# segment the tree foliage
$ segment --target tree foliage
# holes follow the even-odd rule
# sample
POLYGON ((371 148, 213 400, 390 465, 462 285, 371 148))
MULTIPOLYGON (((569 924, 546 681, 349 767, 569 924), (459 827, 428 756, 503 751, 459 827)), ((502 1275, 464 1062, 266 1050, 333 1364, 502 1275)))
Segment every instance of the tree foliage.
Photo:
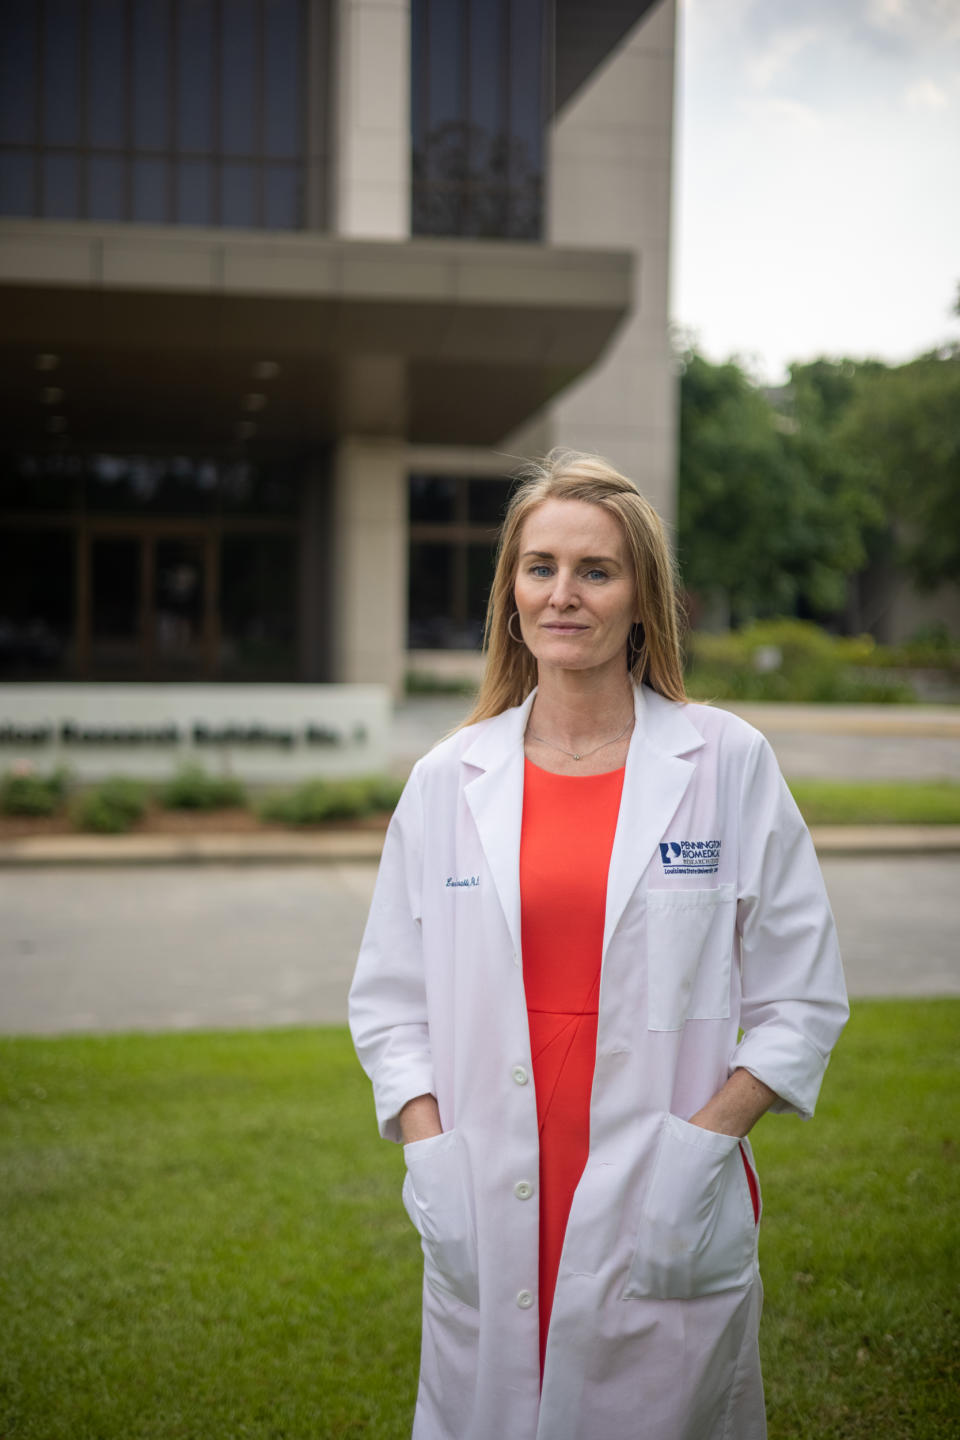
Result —
POLYGON ((733 623, 780 615, 804 615, 826 620, 843 610, 849 579, 880 555, 890 552, 917 583, 929 586, 960 579, 960 351, 928 355, 896 368, 875 361, 825 360, 791 367, 790 383, 782 392, 764 393, 736 363, 713 364, 692 350, 683 359, 680 414, 679 556, 686 587, 708 600, 723 599, 733 623))

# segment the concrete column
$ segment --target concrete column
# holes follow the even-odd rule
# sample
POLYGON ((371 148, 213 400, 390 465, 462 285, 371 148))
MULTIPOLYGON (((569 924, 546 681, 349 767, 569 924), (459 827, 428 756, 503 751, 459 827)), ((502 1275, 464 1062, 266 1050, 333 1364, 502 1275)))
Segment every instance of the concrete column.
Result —
POLYGON ((334 233, 359 238, 406 239, 410 232, 411 147, 410 142, 410 25, 409 0, 338 0, 335 21, 336 91, 334 137, 334 233))
POLYGON ((675 24, 675 0, 663 0, 642 18, 555 117, 548 134, 547 238, 551 244, 633 250, 635 258, 634 308, 599 363, 543 410, 537 420, 504 442, 528 454, 560 444, 602 454, 638 484, 667 521, 674 518, 676 477, 676 383, 668 340, 669 266, 675 24))
POLYGON ((376 682, 389 684, 397 696, 402 691, 406 648, 408 578, 407 469, 405 445, 400 441, 347 436, 339 442, 333 459, 332 518, 334 541, 332 615, 333 679, 344 682, 376 682))

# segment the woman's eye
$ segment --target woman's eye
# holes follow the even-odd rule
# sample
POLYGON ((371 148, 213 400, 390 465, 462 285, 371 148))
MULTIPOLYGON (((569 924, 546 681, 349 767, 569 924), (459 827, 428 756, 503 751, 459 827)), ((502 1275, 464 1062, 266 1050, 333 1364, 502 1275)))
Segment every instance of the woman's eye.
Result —
POLYGON ((535 565, 531 567, 531 574, 539 578, 543 578, 547 577, 551 574, 550 567, 546 565, 535 565))
POLYGON ((592 580, 604 580, 608 578, 605 571, 598 569, 592 569, 587 572, 587 577, 592 580))

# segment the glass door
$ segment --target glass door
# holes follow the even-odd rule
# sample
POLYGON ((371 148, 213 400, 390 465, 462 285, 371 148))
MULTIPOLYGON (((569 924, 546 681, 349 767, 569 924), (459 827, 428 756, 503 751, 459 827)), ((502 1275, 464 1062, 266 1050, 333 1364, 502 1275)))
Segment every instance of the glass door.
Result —
POLYGON ((89 562, 89 663, 92 674, 100 678, 139 678, 143 665, 143 623, 142 560, 143 540, 140 535, 120 534, 93 534, 90 539, 89 562))
POLYGON ((207 633, 207 542, 203 536, 177 535, 157 535, 152 538, 152 557, 148 613, 150 649, 154 672, 164 675, 173 673, 182 676, 203 674, 208 656, 207 633))
POLYGON ((95 527, 89 537, 89 584, 88 593, 89 675, 103 679, 197 679, 211 676, 215 649, 211 578, 215 560, 215 540, 211 534, 171 530, 168 526, 142 525, 102 530, 95 527))

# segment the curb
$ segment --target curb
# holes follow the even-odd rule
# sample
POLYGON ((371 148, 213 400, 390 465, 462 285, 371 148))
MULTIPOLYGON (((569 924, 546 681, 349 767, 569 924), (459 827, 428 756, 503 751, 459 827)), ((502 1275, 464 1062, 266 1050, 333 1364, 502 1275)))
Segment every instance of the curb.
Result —
MULTIPOLYGON (((384 838, 381 832, 329 831, 321 834, 201 835, 50 836, 15 839, 0 843, 0 868, 75 866, 238 865, 378 863, 384 838)), ((960 826, 839 826, 812 826, 811 833, 818 855, 836 857, 911 856, 933 854, 960 854, 960 826)))

